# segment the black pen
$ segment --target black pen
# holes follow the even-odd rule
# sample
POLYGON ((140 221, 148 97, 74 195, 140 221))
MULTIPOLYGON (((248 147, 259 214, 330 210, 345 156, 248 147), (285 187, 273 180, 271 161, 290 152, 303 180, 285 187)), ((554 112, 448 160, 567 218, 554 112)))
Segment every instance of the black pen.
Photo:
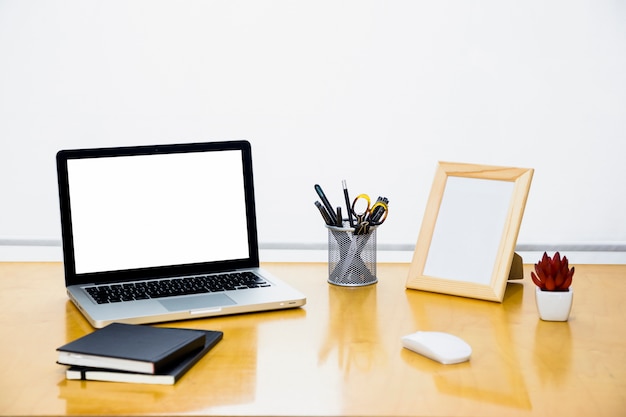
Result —
POLYGON ((385 207, 381 206, 378 206, 372 214, 372 218, 371 219, 374 224, 377 224, 380 220, 386 210, 388 210, 387 205, 388 207, 389 200, 385 197, 379 197, 377 201, 383 203, 385 207))
POLYGON ((319 210, 324 220, 327 225, 334 225, 333 221, 329 216, 327 211, 326 210, 319 201, 315 201, 315 204, 316 206, 319 210))
MULTIPOLYGON (((371 212, 371 216, 369 220, 376 221, 382 216, 381 210, 384 211, 383 207, 379 206, 378 206, 371 212)), ((376 201, 375 205, 379 202, 383 202, 383 197, 379 196, 376 201)))
POLYGON ((325 207, 329 214, 333 224, 336 224, 337 222, 334 212, 334 208, 333 207, 328 200, 322 189, 320 185, 316 184, 315 185, 315 189, 325 207))
POLYGON ((342 180, 342 183, 345 200, 347 210, 350 227, 354 227, 354 221, 352 212, 350 202, 349 196, 347 188, 346 180, 342 180))

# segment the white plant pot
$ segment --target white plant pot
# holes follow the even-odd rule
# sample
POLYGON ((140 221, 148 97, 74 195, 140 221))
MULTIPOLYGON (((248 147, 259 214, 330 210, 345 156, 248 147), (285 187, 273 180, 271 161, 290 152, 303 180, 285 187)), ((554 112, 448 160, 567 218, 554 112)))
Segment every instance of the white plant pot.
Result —
POLYGON ((538 310, 541 319, 545 321, 567 321, 570 313, 573 301, 573 288, 569 287, 568 291, 550 292, 552 291, 543 291, 538 287, 536 287, 535 297, 538 310))

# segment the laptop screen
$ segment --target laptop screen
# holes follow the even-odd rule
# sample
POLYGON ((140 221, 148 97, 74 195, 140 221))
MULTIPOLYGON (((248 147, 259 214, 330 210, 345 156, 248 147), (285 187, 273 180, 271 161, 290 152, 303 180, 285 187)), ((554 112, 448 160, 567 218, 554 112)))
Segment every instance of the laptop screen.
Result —
POLYGON ((228 146, 224 149, 216 144, 192 144, 98 150, 60 151, 58 158, 65 261, 70 262, 74 275, 91 275, 147 271, 153 272, 165 268, 166 274, 174 273, 178 266, 188 270, 190 266, 229 265, 256 256, 256 237, 250 161, 246 161, 245 148, 228 146), (246 204, 248 198, 253 210, 246 204), (246 182, 246 172, 250 177, 246 182))

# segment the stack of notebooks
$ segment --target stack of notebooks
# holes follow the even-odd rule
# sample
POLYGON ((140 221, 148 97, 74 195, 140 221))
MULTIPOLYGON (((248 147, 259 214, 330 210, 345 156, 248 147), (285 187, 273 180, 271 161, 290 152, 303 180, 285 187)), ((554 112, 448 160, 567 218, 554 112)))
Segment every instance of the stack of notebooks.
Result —
POLYGON ((177 381, 213 347, 222 339, 223 333, 218 331, 158 327, 114 323, 58 348, 58 363, 71 366, 66 370, 66 379, 89 380, 172 385, 177 381))

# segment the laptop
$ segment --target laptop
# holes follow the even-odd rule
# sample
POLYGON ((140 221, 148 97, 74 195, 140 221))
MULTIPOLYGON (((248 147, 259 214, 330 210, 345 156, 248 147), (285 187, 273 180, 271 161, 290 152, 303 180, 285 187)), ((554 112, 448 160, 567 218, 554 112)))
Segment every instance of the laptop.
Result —
POLYGON ((220 142, 67 150, 58 151, 57 164, 65 280, 68 296, 94 327, 101 328, 113 322, 140 324, 300 307, 306 303, 306 297, 289 285, 259 268, 259 258, 251 150, 249 141, 220 142))

